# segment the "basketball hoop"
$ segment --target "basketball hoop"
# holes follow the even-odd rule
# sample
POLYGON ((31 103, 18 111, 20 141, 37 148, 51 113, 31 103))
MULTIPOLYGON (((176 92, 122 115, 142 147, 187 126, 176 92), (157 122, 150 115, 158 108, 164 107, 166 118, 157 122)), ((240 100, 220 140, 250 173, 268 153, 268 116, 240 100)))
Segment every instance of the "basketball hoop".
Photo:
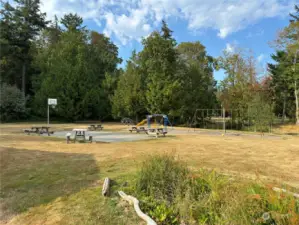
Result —
POLYGON ((50 105, 52 109, 55 109, 55 107, 57 104, 57 99, 48 98, 48 105, 47 109, 48 107, 47 114, 47 123, 49 127, 49 121, 50 113, 50 109, 49 111, 50 105))

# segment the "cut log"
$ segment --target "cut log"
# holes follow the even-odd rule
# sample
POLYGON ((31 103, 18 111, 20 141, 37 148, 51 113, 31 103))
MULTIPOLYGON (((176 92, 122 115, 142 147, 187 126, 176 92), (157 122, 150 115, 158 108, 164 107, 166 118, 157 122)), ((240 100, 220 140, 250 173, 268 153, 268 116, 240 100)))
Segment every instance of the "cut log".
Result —
POLYGON ((276 188, 278 187, 274 187, 271 189, 277 192, 281 192, 294 196, 295 198, 299 198, 299 194, 288 191, 286 189, 276 188))
POLYGON ((118 191, 118 192, 121 197, 122 198, 128 202, 132 205, 133 204, 135 210, 138 216, 142 219, 147 222, 148 225, 157 225, 155 221, 147 215, 142 212, 139 207, 139 201, 135 197, 128 195, 127 195, 122 191, 118 191))
POLYGON ((103 197, 104 196, 108 196, 109 195, 110 181, 110 180, 107 176, 104 181, 102 192, 103 197))

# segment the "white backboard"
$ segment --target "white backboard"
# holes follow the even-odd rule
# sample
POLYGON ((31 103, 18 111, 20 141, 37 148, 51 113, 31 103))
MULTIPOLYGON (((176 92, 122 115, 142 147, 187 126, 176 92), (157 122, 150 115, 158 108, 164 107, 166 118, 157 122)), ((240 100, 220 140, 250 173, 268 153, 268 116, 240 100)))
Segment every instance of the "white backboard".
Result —
POLYGON ((48 105, 57 105, 57 99, 54 99, 48 98, 48 105))

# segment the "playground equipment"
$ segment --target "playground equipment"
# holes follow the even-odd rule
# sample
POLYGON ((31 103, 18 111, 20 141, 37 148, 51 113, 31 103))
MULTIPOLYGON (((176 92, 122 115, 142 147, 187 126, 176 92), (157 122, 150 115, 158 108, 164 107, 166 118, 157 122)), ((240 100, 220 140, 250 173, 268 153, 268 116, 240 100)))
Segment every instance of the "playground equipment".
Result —
POLYGON ((166 131, 167 131, 167 125, 170 124, 169 120, 167 116, 168 115, 162 114, 155 114, 151 115, 147 115, 147 121, 148 129, 151 129, 151 121, 153 117, 155 120, 155 125, 159 127, 157 128, 161 128, 161 126, 163 126, 163 130, 166 131), (157 118, 160 118, 159 122, 158 120, 157 122, 157 118))
POLYGON ((170 124, 169 120, 167 116, 168 115, 160 114, 155 114, 151 115, 147 115, 147 123, 148 127, 147 134, 149 135, 153 135, 157 137, 160 135, 161 135, 165 136, 167 133, 167 125, 170 124), (151 125, 151 121, 154 117, 155 121, 156 128, 152 128, 151 125), (157 118, 160 118, 159 122, 158 120, 157 122, 157 118), (160 127, 164 126, 163 127, 163 128, 160 127))
POLYGON ((153 135, 157 137, 160 135, 161 135, 165 136, 167 133, 167 125, 169 124, 171 125, 167 116, 168 115, 160 114, 154 114, 152 115, 147 115, 146 119, 145 119, 140 122, 135 126, 133 126, 128 130, 132 133, 133 132, 139 133, 143 132, 149 135, 153 135), (147 129, 144 127, 139 127, 145 124, 147 124, 147 129), (154 122, 155 127, 152 127, 152 123, 154 122))
POLYGON ((145 119, 143 120, 136 125, 137 126, 141 126, 147 123, 147 119, 145 119))

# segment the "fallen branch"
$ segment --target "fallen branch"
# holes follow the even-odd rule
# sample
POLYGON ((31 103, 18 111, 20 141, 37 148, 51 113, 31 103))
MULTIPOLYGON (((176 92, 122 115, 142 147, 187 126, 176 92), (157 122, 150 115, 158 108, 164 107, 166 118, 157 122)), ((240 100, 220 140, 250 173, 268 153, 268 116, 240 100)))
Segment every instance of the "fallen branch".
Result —
POLYGON ((107 196, 109 193, 110 184, 110 180, 107 176, 104 181, 102 192, 102 193, 103 196, 107 196))
POLYGON ((297 198, 299 198, 299 194, 288 191, 286 189, 276 188, 278 187, 274 187, 271 189, 277 192, 281 192, 286 193, 292 195, 297 198))
POLYGON ((139 203, 138 199, 135 198, 135 197, 128 195, 127 195, 122 191, 118 191, 119 195, 125 200, 129 202, 129 203, 134 205, 134 208, 138 216, 142 219, 147 222, 148 225, 157 225, 155 221, 153 220, 147 215, 142 212, 139 207, 139 203))

